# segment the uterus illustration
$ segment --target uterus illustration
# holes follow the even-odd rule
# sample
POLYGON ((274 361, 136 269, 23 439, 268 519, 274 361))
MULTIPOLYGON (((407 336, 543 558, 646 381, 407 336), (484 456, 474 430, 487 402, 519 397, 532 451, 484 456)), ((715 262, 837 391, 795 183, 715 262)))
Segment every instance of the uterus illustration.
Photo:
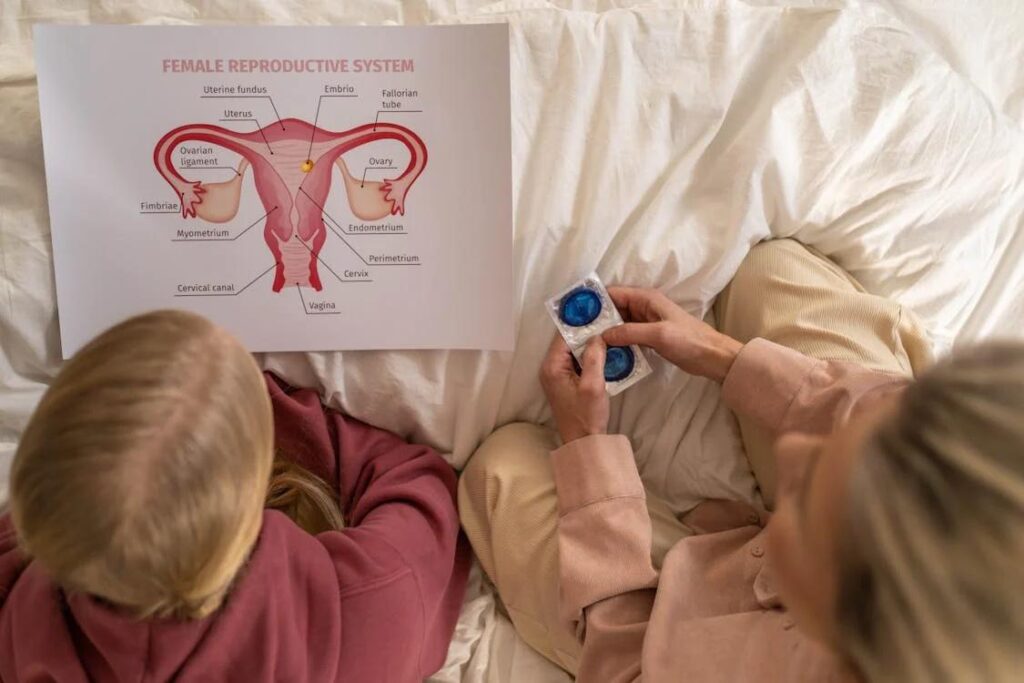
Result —
POLYGON ((254 183, 265 211, 264 239, 275 260, 274 293, 287 286, 309 287, 319 292, 323 288, 317 266, 318 257, 327 237, 323 209, 330 190, 333 166, 340 169, 351 213, 362 221, 378 221, 392 215, 404 215, 408 191, 423 171, 427 160, 427 149, 420 137, 406 127, 388 123, 370 123, 340 132, 324 130, 297 118, 286 118, 247 134, 207 124, 184 125, 168 132, 158 142, 152 154, 157 170, 175 191, 183 219, 196 218, 213 224, 231 221, 238 213, 243 178, 251 167, 254 183), (209 143, 241 155, 236 174, 230 181, 208 183, 185 179, 172 162, 173 150, 189 142, 209 143), (342 157, 346 152, 380 140, 397 140, 408 150, 408 164, 395 178, 369 181, 351 174, 342 157))

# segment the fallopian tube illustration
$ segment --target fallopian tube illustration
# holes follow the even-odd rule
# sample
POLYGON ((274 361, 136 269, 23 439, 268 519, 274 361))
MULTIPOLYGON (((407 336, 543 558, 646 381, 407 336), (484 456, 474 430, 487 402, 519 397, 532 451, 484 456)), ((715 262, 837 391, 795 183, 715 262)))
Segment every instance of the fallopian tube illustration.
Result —
POLYGON ((238 211, 243 175, 252 166, 255 186, 267 213, 263 236, 276 261, 273 291, 278 292, 286 285, 307 286, 319 291, 322 287, 317 267, 317 258, 326 238, 323 210, 330 188, 332 165, 336 164, 342 173, 349 205, 354 215, 363 220, 378 220, 390 215, 404 215, 406 194, 426 165, 427 151, 423 141, 408 128, 390 123, 365 124, 343 132, 331 132, 294 118, 288 118, 250 133, 242 133, 211 125, 193 124, 174 129, 161 138, 154 151, 154 162, 158 171, 173 188, 180 202, 183 218, 194 217, 213 223, 223 223, 233 218, 238 211), (172 164, 172 152, 181 144, 192 141, 211 143, 242 155, 235 178, 224 182, 206 183, 185 179, 172 164), (381 181, 362 180, 350 174, 341 156, 348 151, 366 144, 385 139, 398 140, 409 150, 409 163, 399 177, 381 181))

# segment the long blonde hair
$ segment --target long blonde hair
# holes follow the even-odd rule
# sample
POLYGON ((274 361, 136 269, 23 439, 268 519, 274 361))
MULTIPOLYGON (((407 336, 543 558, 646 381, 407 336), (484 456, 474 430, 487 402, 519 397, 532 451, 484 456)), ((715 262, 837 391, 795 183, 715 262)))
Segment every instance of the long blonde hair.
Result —
POLYGON ((283 455, 274 462, 272 477, 266 496, 266 507, 281 511, 291 518, 304 530, 312 534, 344 528, 345 524, 338 498, 330 487, 321 479, 283 455))
POLYGON ((1024 343, 991 343, 954 356, 925 373, 905 394, 897 414, 876 432, 854 472, 841 551, 838 609, 838 647, 865 679, 873 683, 933 681, 1018 681, 1024 673, 1024 343))
MULTIPOLYGON (((21 545, 63 588, 100 597, 141 618, 155 616, 202 618, 218 608, 258 537, 274 458, 273 413, 262 375, 252 356, 230 335, 198 315, 174 311, 161 311, 134 317, 106 331, 79 351, 63 368, 39 404, 20 441, 11 473, 11 514, 21 545)), ((276 484, 277 500, 299 485, 323 507, 331 500, 329 489, 301 468, 281 468, 291 472, 289 480, 276 484)))

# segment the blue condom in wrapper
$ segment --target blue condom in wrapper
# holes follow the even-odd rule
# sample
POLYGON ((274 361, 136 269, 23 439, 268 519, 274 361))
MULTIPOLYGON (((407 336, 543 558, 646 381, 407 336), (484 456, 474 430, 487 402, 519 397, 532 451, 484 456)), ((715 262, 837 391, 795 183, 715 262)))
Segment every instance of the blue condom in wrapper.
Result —
POLYGON ((581 327, 589 324, 597 318, 603 308, 600 297, 595 291, 584 287, 580 287, 572 291, 562 299, 559 305, 559 319, 564 323, 572 327, 581 327))
MULTIPOLYGON (((623 324, 622 318, 596 273, 592 273, 548 300, 546 307, 557 328, 578 362, 582 361, 583 352, 589 339, 615 326, 623 324)), ((651 368, 642 350, 636 345, 624 347, 608 347, 604 371, 607 392, 612 395, 617 394, 651 373, 651 368)))
POLYGON ((604 369, 604 375, 606 382, 618 382, 623 380, 631 374, 635 365, 635 357, 634 353, 630 347, 612 346, 607 349, 606 359, 604 369))

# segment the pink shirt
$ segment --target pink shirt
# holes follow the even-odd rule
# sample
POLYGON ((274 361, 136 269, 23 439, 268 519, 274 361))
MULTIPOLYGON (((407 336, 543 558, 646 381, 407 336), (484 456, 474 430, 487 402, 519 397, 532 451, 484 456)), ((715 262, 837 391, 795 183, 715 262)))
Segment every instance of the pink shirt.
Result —
MULTIPOLYGON (((559 539, 562 609, 583 640, 577 680, 583 683, 646 680, 712 682, 847 681, 837 658, 798 631, 780 603, 765 556, 764 530, 768 516, 743 503, 715 500, 700 504, 682 519, 697 535, 685 538, 670 550, 659 575, 650 562, 651 532, 644 491, 627 437, 604 434, 576 440, 552 452, 552 460, 559 501, 559 539)), ((906 378, 872 372, 851 364, 817 361, 762 339, 754 339, 741 350, 723 384, 723 399, 737 413, 754 419, 776 432, 795 431, 822 433, 829 432, 868 402, 904 387, 906 378)))
POLYGON ((460 529, 455 503, 456 477, 450 466, 429 447, 406 443, 392 434, 323 408, 315 391, 293 388, 268 374, 267 380, 274 411, 277 450, 338 487, 350 527, 311 536, 278 511, 265 511, 261 536, 221 610, 203 620, 133 619, 86 595, 64 593, 37 563, 28 561, 17 549, 9 517, 0 516, 0 681, 202 681, 420 681, 442 665, 462 603, 471 554, 460 529))

